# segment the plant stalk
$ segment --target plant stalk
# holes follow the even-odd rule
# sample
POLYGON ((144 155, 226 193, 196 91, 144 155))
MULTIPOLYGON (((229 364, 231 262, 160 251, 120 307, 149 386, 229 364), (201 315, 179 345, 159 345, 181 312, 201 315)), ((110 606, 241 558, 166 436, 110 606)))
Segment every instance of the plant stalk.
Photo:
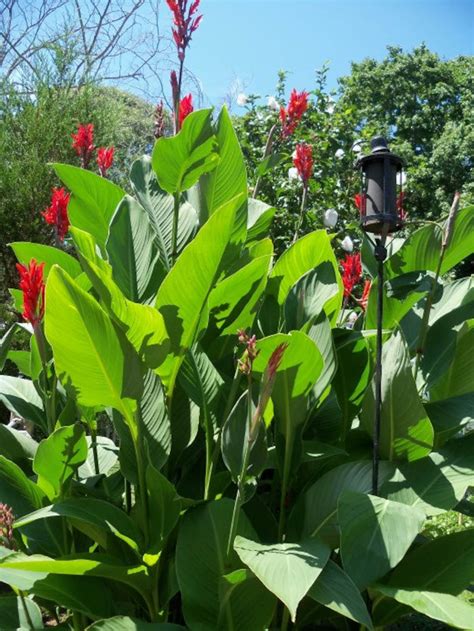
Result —
POLYGON ((174 265, 177 255, 177 243, 178 229, 179 215, 180 197, 180 193, 178 192, 174 194, 173 224, 172 225, 172 243, 171 260, 171 264, 174 265))
POLYGON ((294 236, 292 242, 293 244, 297 241, 299 232, 302 226, 304 218, 304 213, 306 205, 308 190, 308 183, 304 181, 300 210, 300 215, 296 227, 294 236))
POLYGON ((91 444, 93 455, 94 466, 95 474, 98 475, 100 474, 100 469, 99 464, 97 444, 97 433, 96 429, 91 427, 91 444))
MULTIPOLYGON (((273 137, 275 132, 277 128, 277 124, 274 124, 270 130, 267 139, 265 147, 263 159, 267 158, 271 153, 272 148, 273 144, 273 137)), ((252 196, 254 200, 257 196, 257 195, 261 181, 261 176, 258 176, 256 182, 252 196)))

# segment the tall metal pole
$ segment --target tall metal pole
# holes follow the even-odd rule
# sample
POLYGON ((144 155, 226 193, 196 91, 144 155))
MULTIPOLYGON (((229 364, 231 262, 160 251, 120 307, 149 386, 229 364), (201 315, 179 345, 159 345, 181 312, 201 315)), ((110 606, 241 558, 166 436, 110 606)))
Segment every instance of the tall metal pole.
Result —
POLYGON ((383 340, 382 336, 383 324, 383 286, 384 280, 383 265, 387 255, 386 249, 384 245, 385 239, 383 236, 381 240, 377 240, 374 250, 374 254, 378 264, 377 277, 377 315, 376 350, 375 383, 375 406, 374 417, 373 440, 373 459, 372 482, 372 495, 378 495, 379 461, 379 448, 381 423, 382 393, 382 348, 383 340))

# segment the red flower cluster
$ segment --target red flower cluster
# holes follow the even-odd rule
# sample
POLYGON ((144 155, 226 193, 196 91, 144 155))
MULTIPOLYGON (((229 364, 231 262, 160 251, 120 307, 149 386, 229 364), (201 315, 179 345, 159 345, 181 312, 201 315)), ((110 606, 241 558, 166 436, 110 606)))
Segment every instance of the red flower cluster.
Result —
POLYGON ((238 360, 238 366, 240 371, 244 374, 250 375, 252 369, 253 363, 259 352, 259 351, 256 347, 256 336, 247 334, 244 329, 238 330, 238 340, 240 344, 245 344, 246 348, 241 359, 238 360))
POLYGON ((346 298, 350 296, 354 287, 361 279, 362 275, 362 271, 360 253, 357 253, 353 255, 347 254, 345 258, 341 263, 341 266, 343 270, 342 278, 344 287, 344 297, 346 298))
POLYGON ((197 16, 195 15, 199 7, 200 0, 194 0, 188 9, 188 0, 166 0, 169 8, 173 14, 173 23, 175 28, 172 29, 173 38, 177 47, 179 61, 184 62, 185 52, 193 34, 199 26, 202 19, 202 15, 197 16))
POLYGON ((298 173, 302 180, 305 186, 313 174, 313 166, 314 166, 312 146, 305 143, 296 144, 296 151, 293 160, 294 165, 298 171, 298 173))
POLYGON ((44 263, 38 264, 35 259, 31 259, 28 267, 18 263, 16 266, 20 276, 20 288, 23 292, 23 311, 22 315, 25 321, 29 321, 34 326, 41 321, 44 315, 44 296, 45 286, 43 278, 44 263))
POLYGON ((94 124, 87 124, 85 125, 79 125, 76 134, 71 134, 73 141, 73 148, 81 159, 82 167, 87 168, 93 152, 95 150, 94 141, 94 124))
POLYGON ((305 90, 299 93, 294 88, 291 93, 288 105, 286 109, 284 107, 280 107, 280 117, 282 128, 282 136, 287 137, 293 134, 297 127, 299 122, 306 111, 308 107, 308 94, 305 90))
POLYGON ((98 148, 97 155, 97 162, 100 174, 102 177, 106 177, 106 173, 113 163, 114 153, 114 146, 108 148, 102 147, 98 148))
POLYGON ((60 241, 63 241, 69 228, 69 222, 67 209, 70 198, 70 194, 63 188, 53 188, 52 191, 51 205, 46 210, 41 213, 48 224, 54 225, 55 227, 57 236, 60 241))
POLYGON ((359 194, 359 193, 354 196, 354 202, 357 208, 362 216, 366 214, 366 195, 364 194, 359 194))
POLYGON ((194 111, 192 99, 192 95, 191 93, 181 99, 179 106, 179 110, 178 114, 179 128, 181 128, 184 121, 187 116, 194 111))

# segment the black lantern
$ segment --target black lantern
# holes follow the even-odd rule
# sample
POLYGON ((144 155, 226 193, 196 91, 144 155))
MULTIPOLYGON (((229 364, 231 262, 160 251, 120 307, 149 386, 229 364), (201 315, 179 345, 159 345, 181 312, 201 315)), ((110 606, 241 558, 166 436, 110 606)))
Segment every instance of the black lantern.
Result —
POLYGON ((378 136, 371 139, 371 153, 360 158, 355 167, 360 169, 361 181, 359 204, 361 226, 364 231, 373 233, 377 235, 385 235, 399 230, 403 224, 403 194, 401 176, 404 163, 400 157, 390 151, 385 138, 378 136))
POLYGON ((382 373, 383 289, 384 280, 383 265, 388 253, 385 246, 388 234, 398 231, 403 225, 404 214, 403 207, 402 173, 403 161, 400 157, 390 152, 385 138, 378 136, 371 139, 371 152, 357 161, 356 168, 360 168, 361 180, 360 193, 356 199, 360 214, 361 227, 373 247, 374 256, 377 262, 377 324, 375 374, 375 396, 373 438, 373 460, 372 493, 378 496, 379 450, 382 404, 382 373), (374 234, 375 242, 369 237, 369 233, 374 234))

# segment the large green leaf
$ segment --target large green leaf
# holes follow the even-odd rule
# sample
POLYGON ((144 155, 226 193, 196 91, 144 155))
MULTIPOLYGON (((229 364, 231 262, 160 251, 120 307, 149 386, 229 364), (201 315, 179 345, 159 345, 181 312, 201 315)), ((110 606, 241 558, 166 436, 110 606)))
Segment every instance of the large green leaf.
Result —
POLYGON ((45 263, 44 270, 44 278, 46 279, 53 265, 57 264, 62 268, 74 279, 82 273, 80 265, 76 259, 59 248, 49 246, 37 243, 25 242, 15 242, 10 244, 19 262, 27 266, 33 257, 39 263, 45 263))
MULTIPOLYGON (((290 517, 290 530, 294 537, 300 536, 305 537, 317 536, 332 544, 337 544, 339 539, 336 527, 337 521, 337 504, 340 494, 345 490, 357 491, 361 493, 369 493, 372 488, 372 463, 367 461, 344 463, 326 473, 309 487, 306 492, 301 495, 296 504, 290 517)), ((380 480, 384 481, 394 469, 391 463, 381 462, 379 473, 380 480)))
POLYGON ((460 210, 456 216, 453 233, 449 242, 441 267, 440 273, 444 274, 465 258, 474 253, 474 246, 472 236, 474 232, 474 206, 470 205, 460 210))
POLYGON ((284 603, 290 612, 292 621, 295 621, 298 606, 312 585, 318 578, 329 558, 330 548, 324 543, 315 538, 306 540, 300 543, 286 543, 266 545, 238 536, 235 541, 234 548, 244 564, 248 566, 264 585, 284 603))
POLYGON ((169 347, 169 343, 164 321, 162 316, 154 306, 139 304, 127 299, 111 277, 112 272, 109 264, 97 258, 93 262, 80 254, 79 256, 85 270, 100 298, 104 307, 113 320, 117 323, 144 362, 152 369, 157 368, 164 360, 169 347))
POLYGON ((469 423, 474 420, 474 391, 460 396, 438 401, 434 401, 429 403, 425 403, 425 408, 427 412, 435 431, 435 448, 443 447, 444 443, 455 435, 464 427, 469 423))
POLYGON ((102 547, 106 548, 106 535, 109 533, 114 535, 124 542, 134 550, 137 551, 141 539, 140 534, 137 530, 134 523, 127 514, 111 503, 98 499, 77 497, 72 499, 62 501, 45 507, 23 517, 15 522, 15 528, 21 528, 36 521, 61 516, 69 518, 73 524, 79 527, 86 525, 86 532, 102 547))
MULTIPOLYGON (((474 613, 473 607, 469 605, 464 601, 448 594, 426 591, 415 588, 411 590, 404 589, 387 585, 383 585, 375 584, 375 589, 384 595, 392 598, 402 605, 406 605, 426 616, 445 623, 449 626, 465 630, 470 630, 474 629, 473 619, 474 613)), ((375 618, 377 624, 381 621, 377 618, 375 618)), ((387 618, 382 617, 382 620, 387 618)))
POLYGON ((131 421, 135 405, 134 400, 140 397, 142 385, 141 370, 138 357, 132 347, 93 298, 77 286, 71 278, 58 267, 53 267, 49 277, 46 289, 47 310, 46 315, 46 336, 53 349, 57 374, 63 382, 74 387, 79 403, 88 407, 101 406, 111 406, 123 413, 126 418, 131 421), (74 336, 70 335, 70 330, 74 330, 74 336))
POLYGON ((212 291, 209 297, 210 325, 216 328, 219 334, 229 338, 229 344, 234 345, 236 333, 239 329, 247 329, 252 327, 257 313, 260 300, 267 283, 267 278, 273 253, 273 248, 271 240, 267 239, 250 249, 249 253, 251 258, 250 262, 220 281, 212 291))
POLYGON ((352 491, 345 491, 339 496, 338 507, 338 520, 341 532, 340 553, 344 569, 360 590, 385 575, 401 561, 421 529, 425 520, 425 514, 421 509, 385 499, 352 491))
POLYGON ((373 629, 372 622, 366 605, 358 589, 350 578, 337 564, 329 559, 318 579, 308 591, 308 596, 319 603, 340 614, 365 626, 369 629, 373 629))
POLYGON ((290 246, 278 260, 271 273, 267 292, 275 297, 280 305, 284 304, 290 290, 297 281, 309 271, 324 263, 328 263, 332 266, 339 288, 339 293, 326 302, 327 313, 337 316, 342 300, 342 281, 339 274, 337 262, 332 248, 330 238, 325 230, 318 230, 303 237, 290 246))
POLYGON ((462 499, 468 487, 474 485, 474 464, 472 458, 474 447, 474 435, 448 442, 446 446, 437 453, 432 453, 428 456, 417 461, 408 463, 400 463, 394 473, 381 487, 381 495, 395 501, 415 507, 419 507, 428 515, 435 515, 451 509, 462 499))
POLYGON ((161 285, 157 296, 156 305, 163 317, 170 340, 170 352, 166 360, 157 370, 171 395, 176 377, 185 354, 191 347, 205 328, 208 318, 208 297, 217 280, 222 260, 231 236, 237 210, 240 204, 239 198, 235 198, 212 215, 195 238, 183 251, 161 285))
MULTIPOLYGON (((402 459, 415 460, 428 454, 433 446, 434 435, 433 428, 421 401, 412 374, 410 359, 406 345, 400 333, 396 332, 384 345, 382 355, 383 368, 382 375, 382 405, 380 443, 380 452, 382 457, 389 460, 402 459)), ((373 430, 375 397, 375 379, 366 393, 360 417, 362 426, 371 434, 373 430)))
POLYGON ((276 209, 257 199, 253 198, 248 198, 248 205, 247 236, 247 241, 257 240, 268 236, 270 232, 270 229, 276 209))
POLYGON ((199 183, 201 195, 201 223, 205 222, 213 213, 217 209, 238 195, 242 195, 241 207, 237 214, 237 230, 243 239, 245 239, 247 224, 247 181, 245 164, 239 143, 226 107, 224 106, 219 115, 216 125, 216 135, 219 155, 220 159, 215 169, 203 176, 199 183))
POLYGON ((11 412, 36 424, 41 428, 46 429, 46 420, 42 401, 32 381, 6 375, 0 375, 0 400, 11 412))
POLYGON ((312 390, 312 399, 311 403, 314 405, 320 405, 325 398, 329 395, 330 389, 330 385, 333 381, 337 367, 337 359, 334 346, 331 325, 325 312, 323 310, 312 322, 307 331, 308 336, 314 341, 322 356, 324 368, 315 385, 312 390))
POLYGON ((465 322, 457 334, 456 345, 456 349, 452 361, 447 370, 430 390, 431 400, 439 400, 454 397, 474 392, 474 319, 470 319, 465 322))
POLYGON ((365 392, 372 375, 371 359, 367 341, 360 331, 341 330, 334 330, 334 340, 337 358, 337 370, 333 382, 339 405, 343 416, 344 428, 344 436, 350 430, 352 421, 359 412, 365 392))
MULTIPOLYGON (((226 630, 231 629, 242 631, 261 631, 264 626, 259 624, 247 615, 243 618, 236 618, 234 614, 242 609, 233 607, 228 597, 228 590, 222 590, 222 582, 225 576, 239 568, 240 562, 233 549, 228 559, 226 551, 233 509, 233 502, 227 498, 196 507, 186 514, 180 526, 176 552, 176 571, 182 599, 184 616, 188 626, 206 631, 226 630)), ((258 609, 260 604, 264 602, 266 590, 258 588, 258 582, 247 598, 244 612, 258 609)), ((245 515, 241 513, 238 526, 238 533, 244 536, 255 538, 255 534, 245 515)), ((272 615, 272 606, 266 619, 268 624, 272 615)))
POLYGON ((219 155, 215 152, 216 144, 216 139, 213 134, 211 122, 212 109, 195 111, 186 118, 180 131, 176 136, 160 138, 155 144, 152 156, 152 165, 162 189, 171 194, 182 192, 190 188, 199 180, 200 176, 214 169, 219 161, 219 155))
POLYGON ((169 631, 186 631, 183 626, 167 623, 150 623, 128 617, 120 616, 116 616, 106 620, 99 621, 87 627, 86 631, 169 631))
POLYGON ((79 467, 87 459, 87 444, 83 427, 78 424, 57 428, 49 437, 40 442, 33 463, 33 468, 38 477, 37 484, 47 495, 52 502, 61 496, 65 487, 79 467))
POLYGON ((31 437, 29 433, 23 430, 17 430, 12 427, 0 424, 0 454, 17 463, 23 463, 33 458, 38 447, 38 443, 31 437))
POLYGON ((53 165, 56 173, 63 183, 68 187, 72 194, 68 207, 68 215, 72 226, 76 227, 92 234, 101 248, 104 248, 109 228, 109 224, 117 206, 126 193, 118 186, 106 178, 101 177, 90 171, 69 165, 57 163, 53 165))
POLYGON ((16 517, 19 517, 41 507, 46 500, 46 496, 39 486, 32 482, 19 466, 9 460, 0 454, 0 495, 2 503, 8 504, 13 510, 16 517))
MULTIPOLYGON (((456 596, 469 586, 473 578, 474 556, 474 530, 470 529, 437 538, 411 551, 392 573, 389 578, 383 585, 377 584, 375 588, 390 597, 438 619, 445 619, 439 617, 440 611, 430 604, 435 605, 438 595, 448 594, 456 596), (410 592, 399 596, 398 590, 410 592), (432 612, 424 611, 428 603, 432 612), (417 601, 417 591, 421 597, 417 601)), ((404 610, 401 604, 388 602, 382 598, 375 602, 373 608, 374 621, 379 625, 387 624, 397 618, 404 610)), ((456 604, 446 598, 446 613, 456 616, 447 623, 463 628, 473 628, 460 625, 456 613, 456 604), (451 604, 455 607, 452 611, 451 604)), ((470 621, 472 626, 472 607, 470 621)))
POLYGON ((29 598, 22 598, 15 596, 2 596, 0 599, 0 617, 3 631, 11 631, 27 629, 32 630, 43 629, 42 613, 39 607, 34 601, 29 598))
POLYGON ((143 559, 150 564, 157 561, 166 539, 173 529, 178 521, 181 509, 181 499, 177 494, 175 488, 168 479, 164 476, 154 467, 149 465, 146 471, 146 482, 148 498, 149 514, 149 530, 151 534, 151 539, 147 553, 143 559))
POLYGON ((158 288, 166 273, 166 268, 164 263, 161 259, 158 241, 147 214, 143 208, 135 199, 127 195, 122 200, 112 218, 106 248, 113 273, 113 278, 121 290, 129 300, 140 303, 150 303, 154 301, 158 288))
POLYGON ((222 603, 216 627, 219 631, 237 630, 242 631, 267 629, 275 607, 275 600, 272 594, 266 590, 257 578, 248 570, 240 569, 225 575, 221 580, 219 586, 219 596, 222 603))
MULTIPOLYGON (((171 267, 172 241, 172 231, 174 208, 173 196, 161 189, 159 185, 149 156, 143 156, 132 164, 130 176, 133 189, 139 202, 147 214, 156 236, 161 258, 167 270, 171 267)), ((198 216, 196 210, 186 201, 180 205, 177 238, 177 253, 181 252, 198 226, 198 216)))

